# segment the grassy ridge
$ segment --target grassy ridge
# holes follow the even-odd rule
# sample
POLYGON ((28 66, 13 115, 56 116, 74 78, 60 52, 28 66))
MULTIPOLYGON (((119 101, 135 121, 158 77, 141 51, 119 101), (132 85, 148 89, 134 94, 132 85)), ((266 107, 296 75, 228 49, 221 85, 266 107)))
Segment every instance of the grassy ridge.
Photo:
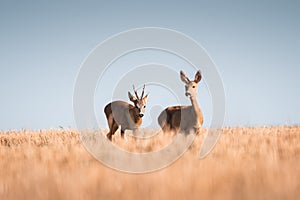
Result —
MULTIPOLYGON (((104 166, 90 155, 82 145, 78 134, 75 130, 13 131, 0 133, 0 199, 220 199, 224 200, 229 199, 298 199, 300 188, 300 126, 283 126, 281 127, 223 128, 221 138, 209 156, 203 160, 198 160, 199 151, 207 129, 203 129, 203 134, 198 135, 189 150, 177 161, 168 167, 156 172, 136 175, 119 172, 104 166)), ((129 138, 127 141, 121 140, 117 131, 114 143, 127 151, 144 152, 156 150, 168 144, 172 138, 168 135, 160 134, 149 140, 141 141, 136 141, 129 138)))

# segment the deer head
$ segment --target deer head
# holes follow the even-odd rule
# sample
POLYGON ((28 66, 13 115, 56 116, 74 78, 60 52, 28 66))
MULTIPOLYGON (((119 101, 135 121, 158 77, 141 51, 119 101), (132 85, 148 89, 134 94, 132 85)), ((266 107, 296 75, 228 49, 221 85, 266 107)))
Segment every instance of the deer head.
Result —
POLYGON ((200 81, 202 76, 201 75, 200 69, 195 75, 195 77, 193 81, 191 81, 188 79, 183 71, 180 71, 180 75, 181 79, 185 84, 185 94, 186 96, 195 97, 197 96, 197 88, 198 84, 200 81))
POLYGON ((145 112, 146 105, 148 98, 148 93, 144 98, 144 94, 145 84, 142 91, 141 97, 139 97, 137 91, 134 86, 133 84, 133 90, 135 94, 135 96, 133 96, 129 91, 128 94, 129 98, 134 104, 135 108, 135 112, 138 117, 143 117, 145 112))

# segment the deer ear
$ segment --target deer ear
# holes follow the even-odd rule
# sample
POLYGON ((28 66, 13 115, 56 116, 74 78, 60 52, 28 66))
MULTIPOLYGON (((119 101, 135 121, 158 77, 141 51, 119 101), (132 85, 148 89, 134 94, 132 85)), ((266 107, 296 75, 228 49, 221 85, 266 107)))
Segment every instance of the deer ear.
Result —
POLYGON ((130 100, 130 101, 135 102, 136 100, 136 98, 129 92, 128 91, 128 96, 130 100))
POLYGON ((143 96, 143 101, 146 103, 148 99, 149 95, 149 92, 144 98, 143 96))
POLYGON ((186 77, 186 75, 185 74, 181 69, 180 74, 181 80, 187 84, 191 81, 186 77))
POLYGON ((199 83, 202 77, 200 70, 199 69, 195 75, 195 79, 194 82, 199 83))

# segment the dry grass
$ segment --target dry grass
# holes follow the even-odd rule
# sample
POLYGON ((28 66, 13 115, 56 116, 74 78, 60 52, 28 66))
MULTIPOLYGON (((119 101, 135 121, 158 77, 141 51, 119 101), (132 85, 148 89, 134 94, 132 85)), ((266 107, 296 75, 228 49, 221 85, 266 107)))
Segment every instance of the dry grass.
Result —
MULTIPOLYGON (((129 199, 220 199, 224 200, 231 199, 270 199, 274 200, 289 199, 298 199, 300 188, 300 127, 294 126, 280 127, 232 128, 225 128, 219 141, 211 154, 203 160, 198 160, 198 155, 204 135, 199 134, 190 149, 177 161, 168 167, 156 172, 144 174, 129 174, 116 171, 106 167, 90 156, 80 142, 79 135, 74 130, 20 131, 0 132, 0 199, 129 199)), ((130 151, 153 151, 167 144, 171 137, 161 135, 150 140, 137 143, 130 139, 126 142, 121 140, 117 132, 114 143, 130 151)))

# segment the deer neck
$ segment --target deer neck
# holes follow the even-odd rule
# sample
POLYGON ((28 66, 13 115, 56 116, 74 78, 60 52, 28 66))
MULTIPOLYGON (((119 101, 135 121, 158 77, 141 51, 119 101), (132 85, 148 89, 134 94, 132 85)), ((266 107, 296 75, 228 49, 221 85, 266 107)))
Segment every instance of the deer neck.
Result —
POLYGON ((132 109, 129 111, 131 119, 132 119, 134 123, 137 123, 143 119, 137 115, 134 109, 135 108, 132 109))
POLYGON ((200 117, 201 113, 201 111, 197 100, 197 96, 195 95, 196 96, 191 96, 190 98, 192 106, 192 110, 193 110, 195 114, 197 119, 200 117))

